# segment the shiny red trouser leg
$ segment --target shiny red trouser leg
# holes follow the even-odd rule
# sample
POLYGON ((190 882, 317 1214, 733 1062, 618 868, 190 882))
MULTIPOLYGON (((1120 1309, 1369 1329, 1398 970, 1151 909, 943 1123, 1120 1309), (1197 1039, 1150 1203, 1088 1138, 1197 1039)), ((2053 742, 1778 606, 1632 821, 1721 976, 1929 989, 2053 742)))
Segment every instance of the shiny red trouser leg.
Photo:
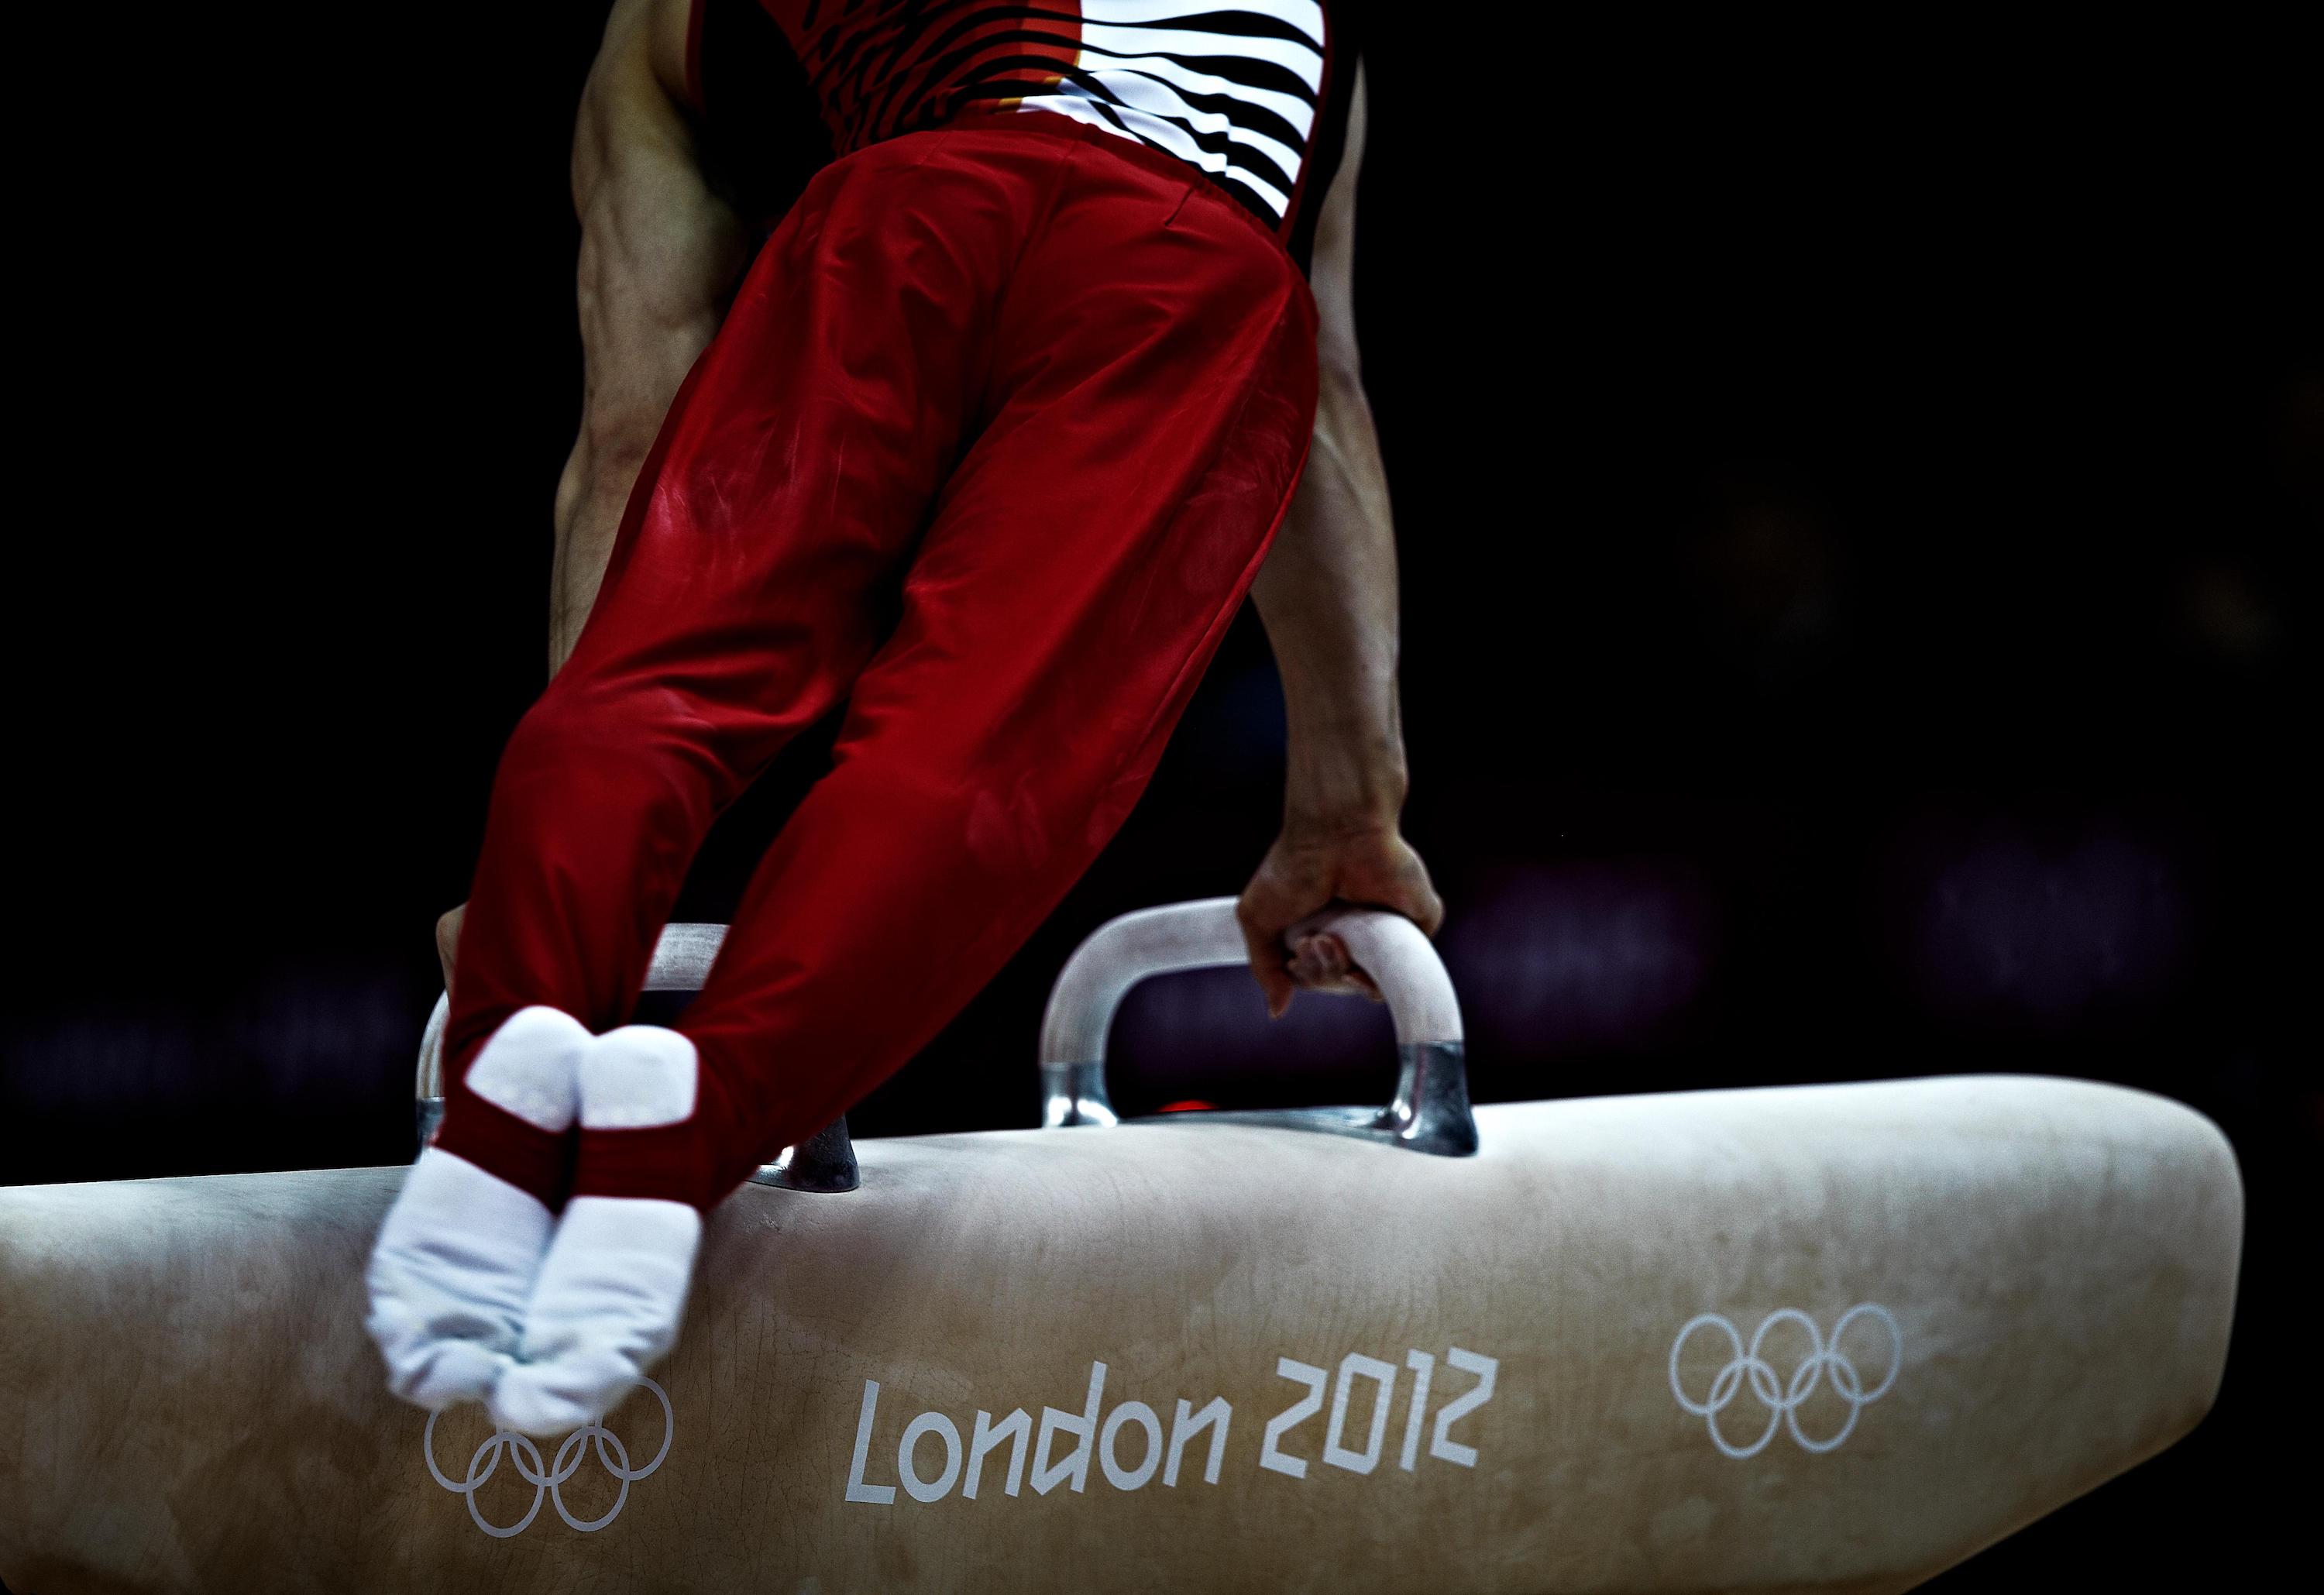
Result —
POLYGON ((629 509, 599 602, 570 661, 518 728, 501 761, 456 973, 442 1145, 555 1202, 568 1191, 715 1203, 776 1148, 818 1129, 919 1049, 1029 935, 1125 818, 1262 558, 1303 463, 1314 401, 1314 302, 1295 266, 1243 211, 1186 169, 1105 134, 1029 115, 901 137, 841 160, 816 180, 756 261, 722 330, 674 404, 629 509), (526 1004, 554 1005, 602 1031, 630 1014, 658 934, 707 827, 792 734, 846 698, 835 765, 791 816, 758 870, 706 986, 682 1020, 703 1066, 696 1114, 683 1126, 584 1136, 581 1155, 464 1090, 465 1065, 502 1019, 526 1004))

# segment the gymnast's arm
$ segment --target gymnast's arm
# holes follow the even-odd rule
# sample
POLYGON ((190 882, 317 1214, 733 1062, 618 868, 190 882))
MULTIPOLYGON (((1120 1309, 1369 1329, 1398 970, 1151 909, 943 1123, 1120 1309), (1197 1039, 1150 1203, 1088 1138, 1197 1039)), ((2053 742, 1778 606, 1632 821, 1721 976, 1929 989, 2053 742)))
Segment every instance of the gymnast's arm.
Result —
MULTIPOLYGON (((715 331, 747 251, 743 227, 703 177, 688 110, 687 39, 693 0, 617 0, 582 96, 572 159, 572 196, 583 227, 576 293, 586 364, 583 423, 556 491, 549 645, 549 674, 554 675, 572 651, 594 604, 635 479, 684 376, 715 331)), ((439 918, 436 937, 448 990, 464 909, 457 908, 439 918)))
POLYGON ((557 489, 549 660, 552 676, 570 654, 594 604, 632 484, 678 388, 715 330, 746 254, 745 229, 705 179, 687 103, 688 0, 618 0, 583 94, 572 156, 572 193, 583 229, 576 287, 585 364, 584 421, 557 489))
POLYGON ((1331 986, 1346 978, 1345 949, 1326 937, 1286 951, 1282 934, 1298 920, 1336 900, 1401 911, 1433 936, 1443 913, 1422 861, 1399 834, 1407 779, 1397 681, 1398 614, 1397 562, 1387 482, 1357 353, 1352 298, 1354 198, 1365 121, 1365 88, 1359 75, 1351 106, 1344 158, 1318 219, 1311 276, 1320 312, 1318 410, 1306 472, 1252 591, 1282 678, 1289 727, 1283 830, 1242 895, 1238 908, 1253 969, 1275 1014, 1287 1006, 1296 985, 1331 986))

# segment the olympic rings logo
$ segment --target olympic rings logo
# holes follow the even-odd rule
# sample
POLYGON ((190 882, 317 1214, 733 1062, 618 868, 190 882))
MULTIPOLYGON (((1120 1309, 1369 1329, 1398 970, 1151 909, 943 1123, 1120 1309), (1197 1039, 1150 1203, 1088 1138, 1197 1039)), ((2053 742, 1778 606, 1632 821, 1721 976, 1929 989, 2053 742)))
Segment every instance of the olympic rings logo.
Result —
POLYGON ((1894 1316, 1884 1305, 1863 1302, 1841 1314, 1828 1344, 1812 1319, 1799 1309, 1784 1308, 1773 1313, 1757 1328, 1747 1345, 1734 1324, 1721 1314, 1704 1313, 1688 1321, 1674 1341, 1668 1360, 1671 1390, 1684 1412, 1703 1417, 1713 1443, 1729 1458, 1746 1459, 1759 1453, 1772 1440, 1779 1425, 1787 1426, 1795 1443, 1812 1453, 1832 1452, 1850 1435, 1864 1407, 1886 1395, 1902 1369, 1902 1332, 1894 1316), (1681 1352, 1698 1330, 1713 1330, 1725 1336, 1730 1348, 1729 1359, 1714 1377, 1705 1400, 1692 1399, 1682 1384, 1679 1370, 1681 1352), (1867 1389, 1854 1363, 1839 1349, 1850 1326, 1860 1318, 1869 1318, 1886 1328, 1890 1346, 1887 1370, 1877 1387, 1867 1389), (1848 1417, 1829 1439, 1814 1440, 1801 1431, 1797 1410, 1827 1378, 1848 1409, 1848 1417), (1783 1322, 1804 1327, 1810 1340, 1810 1351, 1786 1381, 1779 1382, 1774 1369, 1759 1353, 1769 1331, 1783 1322), (1737 1445, 1721 1432, 1719 1415, 1737 1398, 1748 1378, 1752 1394, 1768 1413, 1766 1429, 1748 1444, 1737 1445))
POLYGON ((497 1430, 476 1449, 464 1480, 456 1482, 439 1469, 433 1453, 432 1436, 439 1413, 431 1413, 423 1434, 423 1452, 429 1472, 442 1488, 466 1498, 472 1518, 486 1535, 507 1539, 523 1532, 538 1516, 544 1496, 550 1498, 566 1525, 581 1533, 593 1533, 606 1526, 623 1509, 632 1483, 653 1474, 665 1461, 674 1436, 674 1418, 669 1396, 658 1383, 648 1378, 642 1383, 659 1401, 665 1419, 664 1438, 652 1461, 639 1468, 630 1468, 628 1452, 622 1441, 600 1422, 585 1425, 567 1436, 555 1452, 553 1464, 544 1470, 540 1452, 530 1438, 512 1431, 497 1430), (597 1518, 576 1519, 561 1498, 561 1486, 577 1473, 591 1442, 607 1471, 621 1483, 614 1504, 597 1518), (521 1519, 506 1527, 488 1522, 476 1505, 476 1492, 495 1472, 504 1452, 520 1479, 535 1487, 535 1499, 521 1519))

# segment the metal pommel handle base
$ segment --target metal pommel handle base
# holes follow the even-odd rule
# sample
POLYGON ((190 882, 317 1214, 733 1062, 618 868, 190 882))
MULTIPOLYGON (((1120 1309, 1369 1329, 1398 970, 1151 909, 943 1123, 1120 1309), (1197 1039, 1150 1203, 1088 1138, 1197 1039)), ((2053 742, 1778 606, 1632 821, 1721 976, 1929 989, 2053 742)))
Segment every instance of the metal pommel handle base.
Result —
MULTIPOLYGON (((786 1148, 752 1176, 752 1183, 806 1192, 833 1194, 856 1190, 861 1176, 844 1115, 800 1144, 786 1148)), ((646 991, 696 991, 702 989, 728 929, 716 924, 672 924, 666 927, 658 942, 642 990, 646 991)), ((448 1018, 448 991, 438 999, 423 1034, 417 1069, 417 1129, 423 1146, 443 1116, 442 1042, 448 1018)))
MULTIPOLYGON (((1354 963, 1378 985, 1393 1015, 1401 1067, 1395 1093, 1384 1108, 1341 1107, 1252 1111, 1207 1111, 1171 1114, 1170 1120, 1248 1124, 1357 1137, 1439 1156, 1472 1156, 1480 1144, 1466 1085, 1463 1038, 1458 1003, 1448 974, 1425 934, 1401 916, 1374 908, 1329 909, 1293 928, 1292 937, 1328 931, 1343 940, 1354 963)), ((1120 1000, 1140 981, 1169 973, 1242 963, 1248 955, 1231 898, 1218 898, 1157 908, 1120 917, 1099 927, 1069 958, 1051 994, 1040 1037, 1045 1128, 1119 1124, 1104 1083, 1106 1036, 1120 1000)))

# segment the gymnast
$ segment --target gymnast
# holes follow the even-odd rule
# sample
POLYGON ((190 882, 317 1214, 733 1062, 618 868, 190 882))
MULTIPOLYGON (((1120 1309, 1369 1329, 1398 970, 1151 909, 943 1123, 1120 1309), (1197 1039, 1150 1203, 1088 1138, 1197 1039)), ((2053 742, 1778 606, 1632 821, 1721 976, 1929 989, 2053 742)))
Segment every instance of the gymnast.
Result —
POLYGON ((1112 0, 1031 8, 973 0, 822 5, 812 0, 620 0, 584 94, 573 158, 586 390, 582 430, 558 490, 549 685, 502 754, 470 900, 439 929, 450 965, 445 1116, 384 1222, 369 1268, 370 1327, 397 1395, 429 1408, 480 1399, 506 1429, 556 1434, 610 1411, 675 1341, 706 1214, 770 1154, 828 1123, 921 1048, 1022 944, 1126 818, 1245 592, 1254 596, 1281 669, 1289 731, 1284 825, 1239 904, 1253 971, 1277 1014, 1296 987, 1361 984, 1336 938, 1284 935, 1333 901, 1392 908, 1434 934, 1443 909, 1398 822, 1407 783, 1397 701, 1397 573, 1385 480, 1356 352, 1350 257, 1364 112, 1353 5, 1259 0, 1222 7, 1112 0), (656 939, 706 829, 797 732, 844 704, 833 759, 760 862, 703 992, 672 1028, 627 1023, 656 939))

